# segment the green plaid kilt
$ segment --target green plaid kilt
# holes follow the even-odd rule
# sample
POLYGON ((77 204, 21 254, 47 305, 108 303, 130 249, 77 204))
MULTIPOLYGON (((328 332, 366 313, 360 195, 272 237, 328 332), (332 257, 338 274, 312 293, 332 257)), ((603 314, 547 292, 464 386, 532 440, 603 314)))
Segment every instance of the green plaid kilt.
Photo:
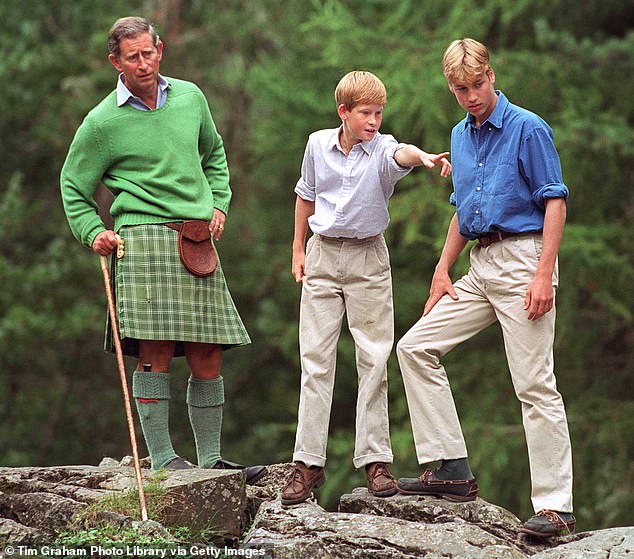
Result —
MULTIPOLYGON (((220 261, 215 272, 209 277, 201 278, 190 274, 181 263, 178 251, 178 232, 160 224, 123 227, 119 233, 125 242, 125 256, 121 259, 112 258, 112 280, 117 310, 123 354, 138 357, 138 340, 177 340, 175 356, 185 355, 183 342, 197 342, 219 344, 225 349, 250 343, 250 339, 228 290, 220 261)), ((106 350, 114 352, 114 345, 110 323, 108 319, 105 346, 106 350)))

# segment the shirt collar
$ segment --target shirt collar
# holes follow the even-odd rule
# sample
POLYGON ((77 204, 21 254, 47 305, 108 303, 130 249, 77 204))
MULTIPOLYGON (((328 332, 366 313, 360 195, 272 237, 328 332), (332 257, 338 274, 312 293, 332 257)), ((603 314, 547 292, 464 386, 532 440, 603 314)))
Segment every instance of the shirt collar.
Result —
MULTIPOLYGON (((139 101, 141 100, 132 94, 125 84, 124 81, 124 75, 125 74, 121 73, 117 81, 116 93, 117 97, 117 105, 120 107, 127 103, 131 97, 139 101)), ((166 78, 159 74, 158 79, 158 86, 161 91, 165 91, 170 85, 169 81, 166 78)))
MULTIPOLYGON (((506 109, 510 103, 504 94, 499 90, 495 90, 498 97, 493 111, 486 122, 499 129, 501 129, 503 125, 503 119, 506 109)), ((468 112, 464 124, 463 131, 470 125, 475 127, 475 117, 468 112)))
MULTIPOLYGON (((343 128, 343 124, 338 128, 333 130, 333 134, 328 145, 329 145, 330 149, 337 149, 345 153, 340 143, 339 136, 343 128)), ((379 134, 378 131, 372 140, 367 141, 363 141, 356 145, 360 145, 363 150, 368 154, 372 153, 371 152, 370 146, 375 142, 379 134)))

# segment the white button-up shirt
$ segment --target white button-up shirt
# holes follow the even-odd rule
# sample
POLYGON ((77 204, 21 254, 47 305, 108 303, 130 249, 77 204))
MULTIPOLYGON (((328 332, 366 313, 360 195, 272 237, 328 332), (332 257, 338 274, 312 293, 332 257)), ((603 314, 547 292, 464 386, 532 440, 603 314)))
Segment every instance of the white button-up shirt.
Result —
POLYGON ((411 171, 413 167, 402 167, 394 159, 394 152, 406 144, 400 144, 390 135, 377 133, 372 140, 354 145, 347 156, 339 143, 339 132, 341 128, 317 131, 310 135, 305 151, 300 178, 294 192, 302 199, 315 202, 315 212, 309 219, 309 226, 314 233, 330 237, 367 238, 383 233, 389 223, 388 202, 394 191, 394 184, 411 171))
MULTIPOLYGON (((132 94, 125 84, 125 79, 123 73, 121 73, 117 81, 116 93, 117 95, 117 105, 120 107, 127 103, 139 110, 147 111, 151 110, 140 98, 132 94)), ((158 79, 158 83, 156 109, 161 108, 167 99, 168 89, 170 85, 168 80, 166 78, 159 74, 158 79)))

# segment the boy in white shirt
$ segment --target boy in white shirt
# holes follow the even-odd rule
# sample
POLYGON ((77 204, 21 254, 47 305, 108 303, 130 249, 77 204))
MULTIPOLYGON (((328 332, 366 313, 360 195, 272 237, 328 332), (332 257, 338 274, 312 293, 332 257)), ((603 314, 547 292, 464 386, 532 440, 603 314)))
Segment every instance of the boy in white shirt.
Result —
POLYGON ((366 467, 369 493, 382 498, 397 493, 396 481, 386 465, 393 461, 389 433, 387 385, 387 361, 393 345, 394 330, 391 275, 388 250, 383 235, 389 223, 388 203, 396 182, 420 164, 430 168, 441 165, 441 176, 448 177, 452 168, 445 154, 429 154, 412 145, 400 144, 391 136, 378 133, 387 96, 383 83, 370 72, 353 71, 342 78, 335 91, 337 110, 343 124, 339 128, 318 131, 310 135, 302 164, 302 174, 295 188, 297 194, 293 248, 292 272, 297 282, 302 282, 299 334, 302 375, 293 475, 282 493, 282 503, 287 505, 300 503, 325 482, 326 445, 335 374, 336 350, 344 313, 355 342, 359 383, 356 416, 355 468, 366 467), (313 234, 304 249, 309 226, 313 234))

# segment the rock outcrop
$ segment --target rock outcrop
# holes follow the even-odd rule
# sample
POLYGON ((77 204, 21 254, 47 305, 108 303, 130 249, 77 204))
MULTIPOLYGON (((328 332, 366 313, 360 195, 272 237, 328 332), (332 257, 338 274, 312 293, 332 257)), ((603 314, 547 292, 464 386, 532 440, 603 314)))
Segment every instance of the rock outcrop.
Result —
POLYGON ((452 502, 429 496, 398 495, 389 499, 383 499, 370 496, 365 488, 357 488, 350 494, 343 495, 340 500, 339 511, 383 516, 427 524, 469 523, 494 536, 509 546, 525 553, 534 553, 549 546, 533 538, 527 538, 520 534, 521 523, 519 519, 507 510, 479 498, 474 501, 463 503, 452 502))
POLYGON ((244 542, 243 547, 264 550, 271 559, 299 559, 308 558, 411 559, 415 558, 442 559, 516 558, 521 559, 625 559, 634 545, 634 527, 618 528, 581 533, 546 541, 532 538, 520 533, 521 522, 509 511, 480 499, 467 503, 454 503, 432 497, 398 495, 385 499, 370 496, 365 488, 357 488, 352 493, 341 496, 338 513, 329 513, 313 501, 290 507, 283 507, 278 499, 262 505, 244 542))
POLYGON ((293 467, 292 463, 285 463, 283 464, 276 464, 267 466, 267 473, 254 485, 249 485, 246 487, 248 504, 247 511, 251 522, 262 504, 266 502, 273 501, 278 498, 278 496, 290 475, 293 467))
POLYGON ((531 556, 531 559, 628 559, 634 556, 634 527, 625 527, 623 528, 614 528, 582 533, 578 535, 577 541, 558 546, 531 556))
POLYGON ((328 512, 313 501, 283 508, 278 496, 291 472, 291 464, 272 465, 265 476, 254 486, 245 486, 243 472, 226 470, 194 470, 167 472, 159 476, 143 469, 144 480, 160 486, 160 523, 153 521, 142 522, 118 512, 92 506, 101 500, 124 494, 137 486, 129 459, 120 462, 105 459, 100 466, 76 466, 41 468, 0 468, 0 552, 5 545, 35 546, 50 543, 55 534, 77 527, 77 518, 86 518, 86 511, 92 507, 90 519, 123 529, 132 528, 140 535, 176 542, 166 528, 173 526, 212 530, 216 535, 215 544, 233 546, 236 555, 246 556, 257 549, 258 556, 273 559, 419 559, 624 559, 634 555, 634 527, 615 528, 577 534, 544 542, 520 534, 520 521, 508 511, 481 499, 468 503, 454 503, 432 497, 400 496, 382 499, 369 495, 363 487, 341 497, 338 512, 328 512))
MULTIPOLYGON (((136 488, 135 472, 132 467, 107 465, 103 466, 73 466, 38 468, 0 468, 0 544, 26 544, 49 543, 54 534, 75 528, 79 514, 90 505, 107 498, 136 488)), ((244 474, 235 470, 194 470, 171 471, 160 481, 153 480, 161 486, 160 514, 162 525, 156 522, 140 522, 124 515, 97 508, 91 516, 93 524, 103 520, 122 527, 133 526, 142 534, 160 536, 167 541, 171 537, 163 526, 187 526, 193 530, 207 528, 214 531, 222 543, 236 541, 242 534, 247 521, 247 503, 244 474)), ((142 470, 145 483, 154 479, 150 470, 142 470)))
POLYGON ((410 559, 426 557, 473 559, 526 559, 525 555, 501 539, 468 522, 449 522, 429 524, 361 513, 329 513, 313 502, 286 508, 278 501, 263 504, 243 546, 266 550, 270 557, 277 559, 311 558, 316 559, 362 558, 367 559, 410 559))

